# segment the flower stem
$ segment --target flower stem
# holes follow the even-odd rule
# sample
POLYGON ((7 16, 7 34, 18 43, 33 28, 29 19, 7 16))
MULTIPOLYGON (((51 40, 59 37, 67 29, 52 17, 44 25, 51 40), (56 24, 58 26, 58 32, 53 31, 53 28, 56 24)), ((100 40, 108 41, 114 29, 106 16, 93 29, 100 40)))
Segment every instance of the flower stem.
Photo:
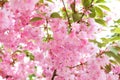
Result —
POLYGON ((69 27, 71 32, 71 28, 72 26, 70 22, 70 18, 67 11, 64 1, 65 0, 62 0, 63 5, 65 9, 65 11, 68 21, 69 26, 68 29, 69 27))

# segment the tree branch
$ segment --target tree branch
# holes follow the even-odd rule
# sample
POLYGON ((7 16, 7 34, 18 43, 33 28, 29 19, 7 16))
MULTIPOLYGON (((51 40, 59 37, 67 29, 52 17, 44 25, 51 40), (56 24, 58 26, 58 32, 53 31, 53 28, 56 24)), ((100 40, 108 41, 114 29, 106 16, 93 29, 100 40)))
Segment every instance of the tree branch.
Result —
POLYGON ((55 76, 57 76, 56 72, 58 71, 55 69, 52 76, 51 80, 54 80, 55 76))
POLYGON ((77 11, 75 10, 76 8, 76 0, 74 0, 74 13, 77 11))
POLYGON ((81 63, 77 65, 73 66, 66 66, 71 69, 74 68, 84 65, 87 65, 87 62, 83 62, 85 63, 81 63))

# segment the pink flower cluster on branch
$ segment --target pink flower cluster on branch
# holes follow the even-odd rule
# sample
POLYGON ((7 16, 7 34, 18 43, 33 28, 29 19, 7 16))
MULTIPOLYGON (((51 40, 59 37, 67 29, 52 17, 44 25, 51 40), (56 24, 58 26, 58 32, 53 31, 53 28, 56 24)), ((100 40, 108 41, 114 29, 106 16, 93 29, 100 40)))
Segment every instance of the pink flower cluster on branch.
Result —
MULTIPOLYGON (((2 77, 2 79, 11 80, 28 80, 26 79, 35 80, 43 80, 41 79, 50 80, 119 80, 118 72, 116 72, 119 67, 115 67, 114 71, 106 72, 105 66, 111 64, 108 57, 104 54, 98 57, 96 57, 97 53, 99 53, 99 47, 95 44, 89 41, 89 39, 93 39, 97 38, 95 36, 98 31, 99 33, 99 28, 97 23, 92 18, 88 18, 82 19, 80 23, 74 22, 72 23, 68 22, 67 18, 53 18, 50 16, 52 11, 53 6, 57 3, 53 2, 47 2, 50 0, 42 0, 45 2, 43 3, 42 3, 38 0, 9 0, 0 10, 0 41, 1 45, 0 52, 0 77, 2 77), (71 26, 71 30, 69 34, 68 32, 68 28, 69 23, 71 26)), ((68 5, 74 2, 82 2, 79 0, 66 0, 68 1, 68 5)))

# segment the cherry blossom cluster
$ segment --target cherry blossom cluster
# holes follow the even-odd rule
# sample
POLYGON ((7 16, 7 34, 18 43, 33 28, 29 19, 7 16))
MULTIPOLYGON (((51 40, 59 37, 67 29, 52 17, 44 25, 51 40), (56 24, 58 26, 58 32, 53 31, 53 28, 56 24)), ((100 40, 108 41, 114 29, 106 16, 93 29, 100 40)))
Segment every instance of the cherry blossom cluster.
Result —
MULTIPOLYGON (((68 32, 69 21, 65 18, 52 18, 51 15, 55 8, 57 3, 55 1, 51 2, 48 1, 50 0, 44 0, 44 3, 42 3, 38 0, 9 0, 9 1, 5 3, 3 7, 1 7, 0 12, 0 45, 1 43, 0 52, 0 77, 4 80, 59 80, 119 80, 120 68, 119 66, 113 66, 109 72, 106 67, 111 65, 111 61, 110 63, 109 58, 104 54, 100 55, 100 48, 95 44, 91 42, 90 43, 90 39, 95 39, 96 37, 96 33, 98 33, 100 28, 98 24, 91 18, 86 18, 79 21, 81 22, 75 22, 71 23, 70 32, 68 32)), ((73 4, 73 0, 66 0, 68 7, 72 2, 73 4)), ((80 0, 76 0, 77 4, 78 3, 82 2, 80 0)), ((62 0, 58 2, 60 2, 60 4, 62 4, 62 0)), ((62 5, 61 9, 64 7, 62 5)))

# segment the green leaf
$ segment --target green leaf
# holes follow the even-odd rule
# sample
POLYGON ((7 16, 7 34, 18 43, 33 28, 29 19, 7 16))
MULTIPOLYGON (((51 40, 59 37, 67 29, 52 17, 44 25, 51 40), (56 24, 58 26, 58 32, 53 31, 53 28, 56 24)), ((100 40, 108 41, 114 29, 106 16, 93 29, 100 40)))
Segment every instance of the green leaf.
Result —
POLYGON ((29 56, 30 60, 34 60, 34 55, 31 53, 29 56))
POLYGON ((113 58, 111 58, 112 60, 109 60, 114 64, 120 64, 120 54, 118 52, 120 51, 120 47, 116 46, 113 46, 109 48, 111 50, 104 53, 106 54, 106 55, 113 58), (114 59, 115 60, 113 60, 113 59, 114 59))
POLYGON ((113 57, 114 58, 116 62, 120 64, 120 55, 118 55, 112 52, 112 51, 109 51, 105 52, 106 55, 110 57, 113 57))
POLYGON ((0 62, 2 62, 2 58, 0 58, 0 62))
POLYGON ((106 55, 110 57, 113 57, 115 55, 110 51, 108 51, 104 53, 106 54, 106 55))
POLYGON ((34 55, 27 50, 23 50, 23 51, 26 55, 26 56, 30 58, 30 60, 34 60, 34 55))
POLYGON ((96 13, 98 17, 102 18, 104 15, 103 16, 103 11, 101 10, 102 9, 96 6, 94 7, 96 12, 96 13))
POLYGON ((115 49, 119 52, 120 52, 120 47, 118 46, 114 46, 115 49))
POLYGON ((87 0, 82 0, 82 4, 85 8, 90 6, 92 1, 93 0, 89 0, 85 1, 87 0))
POLYGON ((2 50, 4 49, 4 45, 0 45, 0 53, 1 51, 2 50))
POLYGON ((110 62, 114 64, 119 64, 114 60, 109 60, 110 62))
POLYGON ((94 43, 98 45, 98 47, 101 47, 99 48, 104 47, 105 47, 106 43, 102 43, 97 41, 98 40, 89 40, 89 41, 94 43))
POLYGON ((74 13, 72 14, 73 20, 74 22, 79 21, 81 17, 81 14, 79 13, 74 13))
POLYGON ((111 38, 110 39, 111 42, 115 41, 119 41, 120 39, 120 37, 116 36, 115 36, 111 38))
POLYGON ((60 13, 54 12, 51 14, 51 18, 60 18, 62 17, 58 14, 60 13))
POLYGON ((113 57, 120 63, 120 54, 119 53, 120 47, 112 46, 111 48, 110 46, 110 51, 114 53, 114 55, 118 56, 117 57, 113 57), (118 61, 118 59, 119 59, 119 60, 118 61))
POLYGON ((118 54, 118 50, 114 47, 110 47, 110 51, 117 55, 118 54))
POLYGON ((119 19, 114 22, 120 24, 120 19, 119 19))
POLYGON ((108 11, 111 11, 110 8, 104 5, 100 5, 98 6, 108 11))
POLYGON ((64 10, 61 10, 62 17, 65 19, 67 18, 66 13, 64 10))
POLYGON ((52 0, 48 0, 46 1, 53 2, 52 0))
POLYGON ((96 22, 104 26, 106 26, 106 22, 102 19, 95 19, 96 22))
POLYGON ((38 21, 43 19, 39 17, 35 17, 31 19, 30 22, 33 22, 38 21))
POLYGON ((106 1, 104 0, 97 0, 96 3, 104 3, 106 1))
POLYGON ((109 64, 105 66, 105 72, 109 73, 111 70, 111 64, 109 64))
POLYGON ((95 4, 98 0, 94 0, 95 4))
POLYGON ((101 38, 103 43, 105 43, 105 45, 111 42, 111 43, 117 41, 119 41, 120 39, 120 37, 116 36, 109 38, 101 38))
POLYGON ((39 0, 39 3, 44 3, 44 0, 39 0))
POLYGON ((116 33, 120 33, 120 28, 118 27, 117 27, 113 29, 112 28, 111 32, 116 33))
POLYGON ((35 74, 31 74, 30 76, 29 74, 29 80, 34 80, 33 77, 35 77, 35 74))
POLYGON ((94 7, 90 9, 91 13, 88 15, 92 18, 94 18, 96 15, 94 7))
POLYGON ((22 53, 22 51, 21 50, 17 50, 13 53, 22 53))
POLYGON ((110 39, 108 38, 101 38, 102 42, 106 43, 106 44, 110 42, 110 39))

